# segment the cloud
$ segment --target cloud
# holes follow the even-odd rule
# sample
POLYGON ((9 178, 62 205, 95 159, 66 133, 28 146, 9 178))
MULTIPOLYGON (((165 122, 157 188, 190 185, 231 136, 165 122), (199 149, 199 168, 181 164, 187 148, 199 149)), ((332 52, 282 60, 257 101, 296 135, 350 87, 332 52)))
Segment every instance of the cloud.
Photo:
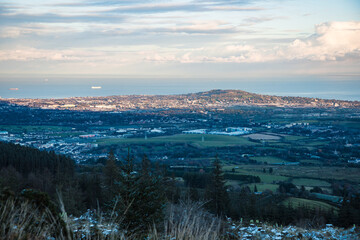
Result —
POLYGON ((210 7, 208 8, 213 10, 228 11, 256 11, 265 10, 265 8, 257 7, 246 7, 230 6, 212 6, 214 7, 210 7))
POLYGON ((123 53, 121 57, 117 52, 113 52, 109 54, 107 51, 95 50, 78 49, 58 50, 44 49, 24 47, 20 47, 15 50, 6 50, 0 51, 0 61, 19 61, 24 62, 39 61, 37 60, 44 61, 67 62, 80 62, 84 63, 99 62, 115 62, 120 63, 126 61, 124 57, 127 53, 123 53))
MULTIPOLYGON (((349 59, 360 59, 360 22, 328 22, 316 25, 314 34, 304 38, 300 38, 279 44, 274 43, 254 45, 250 42, 245 44, 241 43, 230 43, 216 42, 206 43, 196 48, 191 45, 165 45, 149 44, 143 45, 135 44, 132 46, 109 46, 106 48, 101 48, 89 50, 84 50, 80 48, 60 50, 50 50, 35 48, 26 48, 26 47, 0 51, 0 61, 31 61, 35 60, 58 61, 97 62, 127 63, 140 64, 141 62, 164 63, 257 63, 280 62, 302 61, 331 62, 341 61, 349 59)), ((179 26, 164 28, 160 28, 138 29, 139 32, 157 32, 211 34, 209 33, 230 32, 234 34, 234 29, 225 22, 213 21, 206 22, 196 21, 179 26)), ((18 35, 15 29, 14 32, 8 31, 9 35, 18 35)))
POLYGON ((250 4, 255 2, 258 0, 200 0, 200 2, 204 2, 209 4, 210 3, 216 5, 233 5, 238 6, 236 5, 241 5, 241 6, 250 4))
POLYGON ((10 25, 28 23, 66 23, 83 22, 87 23, 92 22, 120 22, 124 20, 124 16, 114 15, 108 15, 90 14, 74 15, 58 14, 46 13, 44 14, 0 14, 0 25, 10 25))
POLYGON ((316 26, 315 34, 305 39, 297 39, 290 44, 285 53, 287 54, 286 58, 291 59, 305 59, 319 61, 324 61, 328 60, 333 61, 344 58, 348 56, 355 57, 360 57, 360 22, 328 22, 316 26))
POLYGON ((115 7, 110 10, 106 10, 103 12, 112 13, 122 13, 145 14, 162 13, 173 12, 201 12, 224 11, 257 11, 264 10, 264 8, 258 7, 248 7, 229 5, 223 5, 219 6, 212 3, 206 2, 199 2, 193 1, 195 2, 181 3, 176 2, 174 3, 153 3, 139 4, 127 5, 115 7))
POLYGON ((69 26, 65 27, 56 25, 43 24, 39 23, 32 23, 30 24, 24 24, 20 26, 12 26, 6 27, 6 26, 0 29, 0 38, 13 38, 15 39, 23 36, 27 37, 28 35, 49 36, 54 36, 54 34, 60 34, 58 33, 66 34, 70 32, 74 33, 75 32, 79 32, 80 30, 75 28, 74 26, 69 26))
POLYGON ((201 12, 212 11, 255 11, 264 10, 264 8, 258 7, 252 7, 242 6, 248 4, 253 1, 184 1, 161 1, 143 0, 141 1, 90 1, 82 2, 60 3, 50 4, 50 6, 61 7, 66 7, 71 8, 76 7, 80 8, 93 7, 107 7, 112 9, 103 10, 98 12, 117 13, 149 14, 156 13, 163 13, 179 11, 186 12, 196 12, 203 11, 201 12))
POLYGON ((107 10, 103 12, 110 13, 127 13, 125 14, 134 13, 149 14, 156 13, 160 13, 184 11, 188 12, 189 11, 193 12, 196 11, 203 11, 206 9, 201 5, 197 4, 181 3, 163 3, 159 4, 144 4, 130 5, 117 7, 111 10, 107 10))
POLYGON ((217 21, 192 21, 194 22, 189 22, 181 24, 176 24, 175 26, 169 27, 150 28, 140 29, 136 30, 139 32, 164 33, 183 34, 219 34, 217 35, 225 34, 234 33, 238 31, 237 27, 232 26, 225 22, 217 21))
POLYGON ((47 50, 31 48, 18 48, 20 49, 12 50, 6 50, 0 51, 0 61, 5 61, 9 60, 22 61, 43 60, 64 61, 72 61, 81 59, 77 56, 75 56, 73 51, 69 50, 65 51, 47 50))
MULTIPOLYGON (((223 45, 211 48, 207 47, 203 48, 199 51, 195 51, 178 56, 170 56, 171 61, 176 61, 182 63, 187 62, 207 62, 230 63, 258 63, 278 61, 295 61, 299 60, 312 61, 340 61, 349 58, 355 58, 360 59, 360 22, 327 22, 316 26, 315 30, 315 34, 305 38, 295 40, 284 45, 257 46, 249 44, 237 44, 223 45)), ((167 57, 161 57, 157 55, 156 57, 146 56, 146 60, 156 61, 158 59, 163 62, 167 57)))
POLYGON ((164 35, 172 35, 176 36, 183 35, 210 35, 219 36, 229 34, 244 32, 248 32, 223 21, 190 21, 171 23, 164 21, 156 24, 150 24, 146 25, 141 22, 133 25, 131 28, 116 24, 97 23, 84 25, 80 23, 67 24, 47 23, 28 23, 17 26, 6 26, 0 29, 0 38, 9 38, 18 39, 21 37, 28 38, 32 35, 54 38, 60 39, 62 37, 72 37, 76 36, 77 39, 83 39, 89 41, 89 37, 93 39, 97 38, 105 44, 106 39, 112 39, 115 37, 122 37, 126 36, 130 38, 134 36, 158 35, 158 43, 164 35))
POLYGON ((96 6, 111 6, 128 5, 141 4, 154 2, 151 0, 143 0, 139 1, 137 0, 124 0, 118 1, 120 0, 110 1, 95 1, 87 0, 89 1, 70 2, 66 2, 50 4, 50 6, 70 7, 77 7, 96 6))
POLYGON ((242 20, 246 23, 243 25, 252 25, 265 22, 271 21, 277 19, 279 19, 279 17, 248 17, 250 18, 246 18, 242 20))

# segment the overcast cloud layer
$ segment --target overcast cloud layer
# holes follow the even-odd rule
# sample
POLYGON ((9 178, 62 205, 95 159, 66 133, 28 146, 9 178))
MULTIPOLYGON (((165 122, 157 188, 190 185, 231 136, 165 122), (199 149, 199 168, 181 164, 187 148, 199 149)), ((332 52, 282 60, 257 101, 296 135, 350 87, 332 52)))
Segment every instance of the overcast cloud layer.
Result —
POLYGON ((13 74, 68 74, 72 75, 81 74, 114 75, 123 76, 220 77, 228 78, 303 75, 360 75, 360 2, 356 0, 320 0, 316 1, 274 0, 246 0, 154 1, 149 0, 137 1, 119 1, 75 0, 71 1, 17 0, 0 1, 0 74, 6 76, 13 74))

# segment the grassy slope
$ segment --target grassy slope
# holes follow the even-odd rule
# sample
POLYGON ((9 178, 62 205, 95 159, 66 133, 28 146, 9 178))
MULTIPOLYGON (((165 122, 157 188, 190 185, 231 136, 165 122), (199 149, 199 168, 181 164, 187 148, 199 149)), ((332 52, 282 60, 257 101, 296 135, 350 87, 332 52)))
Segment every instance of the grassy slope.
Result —
POLYGON ((325 210, 327 211, 332 209, 336 211, 339 209, 329 204, 319 201, 305 199, 292 197, 290 197, 286 199, 280 204, 287 205, 291 204, 294 207, 306 206, 310 208, 316 209, 320 209, 325 210))

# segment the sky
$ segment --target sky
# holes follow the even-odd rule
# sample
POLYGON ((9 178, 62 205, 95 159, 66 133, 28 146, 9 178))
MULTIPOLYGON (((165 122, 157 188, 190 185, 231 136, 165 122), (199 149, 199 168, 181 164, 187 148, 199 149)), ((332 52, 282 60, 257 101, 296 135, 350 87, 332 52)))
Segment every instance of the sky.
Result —
POLYGON ((176 78, 258 78, 304 78, 311 76, 359 81, 360 71, 360 0, 200 0, 196 1, 186 0, 162 1, 140 0, 0 0, 0 77, 29 76, 40 76, 46 78, 52 75, 114 77, 156 77, 165 79, 176 78))

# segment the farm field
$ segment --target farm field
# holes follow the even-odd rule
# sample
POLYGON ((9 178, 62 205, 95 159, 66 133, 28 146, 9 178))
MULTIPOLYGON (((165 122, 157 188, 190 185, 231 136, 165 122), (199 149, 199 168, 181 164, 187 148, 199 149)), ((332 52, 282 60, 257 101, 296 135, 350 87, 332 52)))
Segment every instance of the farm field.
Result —
POLYGON ((253 193, 256 185, 256 187, 258 191, 258 192, 262 192, 266 190, 269 190, 273 192, 276 192, 279 186, 278 184, 259 183, 251 183, 253 184, 248 184, 245 186, 249 186, 250 189, 253 193))
POLYGON ((306 140, 309 138, 307 137, 299 136, 291 135, 288 135, 284 136, 284 139, 287 141, 293 141, 306 140))
POLYGON ((88 134, 84 132, 75 131, 71 132, 73 131, 69 132, 59 132, 48 134, 50 136, 65 138, 68 137, 78 137, 80 135, 88 134))
MULTIPOLYGON (((269 142, 268 145, 269 146, 277 148, 279 147, 282 148, 292 147, 295 148, 304 148, 313 149, 317 147, 320 147, 329 143, 328 141, 321 141, 316 139, 296 140, 296 138, 291 139, 293 140, 289 140, 284 142, 280 141, 276 142, 277 141, 271 142, 269 142)), ((298 137, 296 136, 291 136, 294 137, 298 137)))
POLYGON ((266 162, 268 164, 279 164, 287 162, 289 162, 285 160, 277 157, 265 156, 267 157, 251 157, 250 159, 256 160, 259 163, 264 163, 266 162))
POLYGON ((291 197, 289 197, 282 202, 280 203, 286 206, 290 204, 291 206, 296 208, 299 207, 305 206, 314 209, 319 209, 327 211, 331 211, 332 210, 336 212, 338 211, 338 208, 326 203, 319 201, 306 199, 291 197))
POLYGON ((43 125, 39 126, 35 125, 0 125, 0 130, 8 131, 10 133, 17 133, 32 132, 36 132, 43 131, 41 132, 52 131, 56 132, 63 131, 69 131, 73 128, 69 127, 57 126, 49 126, 43 125))
POLYGON ((255 133, 253 134, 245 135, 242 137, 246 138, 250 138, 256 140, 280 140, 281 138, 281 137, 274 135, 259 133, 255 133))
MULTIPOLYGON (((243 169, 241 165, 241 168, 236 169, 234 173, 236 174, 249 175, 256 176, 260 177, 262 183, 266 183, 271 184, 274 182, 283 181, 287 181, 289 178, 290 177, 282 176, 275 174, 263 173, 261 167, 261 171, 254 170, 250 169, 243 169)), ((239 166, 229 165, 228 166, 224 166, 223 169, 229 171, 233 168, 239 166)))
MULTIPOLYGON (((272 166, 273 170, 273 174, 283 176, 299 178, 309 178, 323 180, 335 179, 336 180, 346 180, 354 182, 360 184, 360 177, 359 172, 357 168, 347 168, 335 167, 313 166, 288 166, 281 165, 277 166, 272 166)), ((251 172, 262 173, 264 167, 269 169, 269 166, 259 165, 240 165, 243 171, 251 172)))
POLYGON ((347 128, 349 128, 360 129, 360 121, 335 121, 333 122, 332 123, 332 124, 347 128))
POLYGON ((196 147, 202 148, 213 147, 221 147, 232 146, 245 145, 249 146, 258 145, 257 143, 254 143, 246 139, 240 137, 230 136, 211 135, 189 134, 176 134, 178 135, 155 137, 146 139, 142 138, 109 138, 101 139, 97 140, 97 143, 102 146, 106 145, 121 144, 139 144, 154 143, 158 144, 173 143, 184 143, 191 144, 196 147), (204 141, 202 141, 202 136, 204 136, 204 141))
POLYGON ((322 162, 321 161, 313 159, 303 159, 305 160, 300 160, 301 163, 316 164, 320 164, 321 166, 322 162))
POLYGON ((298 186, 313 187, 317 186, 320 187, 329 187, 332 185, 328 182, 324 181, 315 179, 303 178, 296 178, 292 180, 292 182, 293 184, 298 186))

